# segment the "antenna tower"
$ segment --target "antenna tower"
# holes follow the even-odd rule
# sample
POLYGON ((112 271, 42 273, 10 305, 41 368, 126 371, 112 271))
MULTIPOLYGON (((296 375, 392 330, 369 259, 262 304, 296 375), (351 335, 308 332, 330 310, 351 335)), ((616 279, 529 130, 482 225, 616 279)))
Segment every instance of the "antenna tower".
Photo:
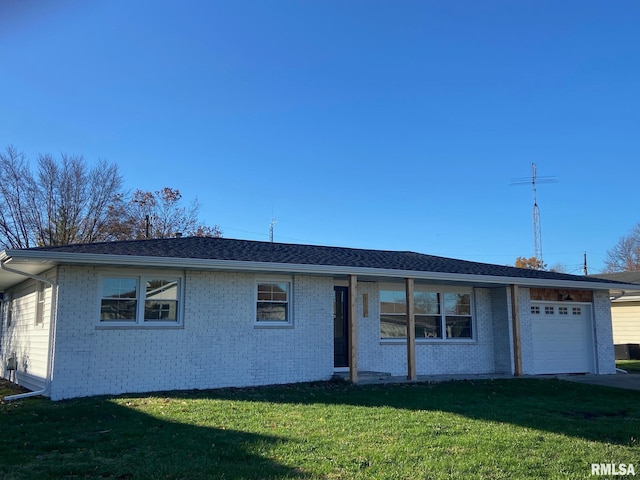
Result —
POLYGON ((272 244, 274 240, 274 227, 277 222, 276 220, 272 218, 270 225, 269 235, 270 241, 272 244))
POLYGON ((536 164, 532 162, 532 181, 531 179, 533 195, 533 228, 534 250, 534 256, 541 266, 543 262, 542 255, 542 239, 540 219, 540 211, 537 203, 536 186, 537 173, 536 168, 536 164))
POLYGON ((532 184, 533 200, 533 231, 534 257, 539 265, 543 265, 542 246, 542 238, 540 216, 540 210, 537 201, 537 189, 536 185, 540 183, 555 183, 558 181, 553 177, 538 177, 536 164, 532 162, 532 170, 531 179, 527 178, 515 179, 511 181, 511 185, 532 184))

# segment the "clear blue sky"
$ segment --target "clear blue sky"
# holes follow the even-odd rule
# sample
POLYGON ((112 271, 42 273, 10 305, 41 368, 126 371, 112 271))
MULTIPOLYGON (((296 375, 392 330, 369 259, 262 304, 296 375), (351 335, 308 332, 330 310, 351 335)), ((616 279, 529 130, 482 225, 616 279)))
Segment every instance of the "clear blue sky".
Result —
POLYGON ((202 221, 221 226, 226 237, 267 240, 271 218, 276 218, 275 241, 414 251, 500 264, 512 264, 518 255, 533 256, 531 186, 509 186, 510 180, 529 176, 534 161, 540 176, 554 176, 559 182, 538 185, 544 260, 578 274, 586 250, 592 273, 601 269, 606 252, 638 221, 640 146, 640 1, 614 1, 374 1, 287 0, 221 1, 69 1, 4 0, 0 5, 0 148, 12 144, 35 160, 38 153, 82 154, 90 163, 102 158, 118 164, 130 189, 156 190, 168 185, 199 201, 202 221))

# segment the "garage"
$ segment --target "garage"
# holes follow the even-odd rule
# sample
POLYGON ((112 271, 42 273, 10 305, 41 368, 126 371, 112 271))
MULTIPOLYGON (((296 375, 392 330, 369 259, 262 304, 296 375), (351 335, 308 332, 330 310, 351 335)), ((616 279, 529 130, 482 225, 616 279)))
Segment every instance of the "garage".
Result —
POLYGON ((540 302, 531 302, 531 319, 533 362, 533 374, 588 373, 595 373, 592 322, 590 304, 569 302, 556 303, 540 302))

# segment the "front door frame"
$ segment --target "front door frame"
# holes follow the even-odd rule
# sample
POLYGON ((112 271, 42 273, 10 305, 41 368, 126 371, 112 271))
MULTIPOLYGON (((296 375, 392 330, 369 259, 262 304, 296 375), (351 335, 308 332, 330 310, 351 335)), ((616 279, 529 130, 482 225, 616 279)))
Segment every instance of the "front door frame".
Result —
POLYGON ((345 286, 334 286, 334 370, 339 371, 349 371, 350 362, 349 319, 350 321, 349 306, 349 288, 345 286), (335 337, 337 332, 340 328, 342 335, 341 342, 337 342, 339 337, 335 337), (340 318, 338 315, 338 309, 343 322, 341 326, 336 325, 336 321, 340 318), (341 295, 341 305, 339 305, 339 292, 341 295), (336 348, 340 348, 341 352, 337 352, 336 348))

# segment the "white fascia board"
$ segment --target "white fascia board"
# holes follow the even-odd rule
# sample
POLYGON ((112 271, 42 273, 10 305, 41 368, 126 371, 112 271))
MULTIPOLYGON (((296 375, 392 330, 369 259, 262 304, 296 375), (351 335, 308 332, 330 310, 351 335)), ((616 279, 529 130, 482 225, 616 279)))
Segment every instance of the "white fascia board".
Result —
POLYGON ((636 291, 629 295, 624 295, 618 298, 612 300, 612 303, 636 302, 640 301, 640 296, 639 292, 636 291))
POLYGON ((12 259, 57 264, 62 263, 71 264, 125 266, 179 268, 186 269, 219 270, 253 272, 292 273, 315 275, 355 275, 371 277, 398 278, 411 278, 419 280, 473 283, 477 284, 500 285, 516 284, 525 287, 540 287, 571 288, 601 290, 638 290, 638 285, 612 284, 605 282, 588 282, 577 280, 560 280, 517 277, 418 271, 410 270, 382 269, 367 267, 358 267, 323 265, 278 263, 172 257, 157 257, 99 254, 84 254, 46 251, 39 252, 35 251, 8 250, 0 254, 0 261, 10 258, 12 259))

